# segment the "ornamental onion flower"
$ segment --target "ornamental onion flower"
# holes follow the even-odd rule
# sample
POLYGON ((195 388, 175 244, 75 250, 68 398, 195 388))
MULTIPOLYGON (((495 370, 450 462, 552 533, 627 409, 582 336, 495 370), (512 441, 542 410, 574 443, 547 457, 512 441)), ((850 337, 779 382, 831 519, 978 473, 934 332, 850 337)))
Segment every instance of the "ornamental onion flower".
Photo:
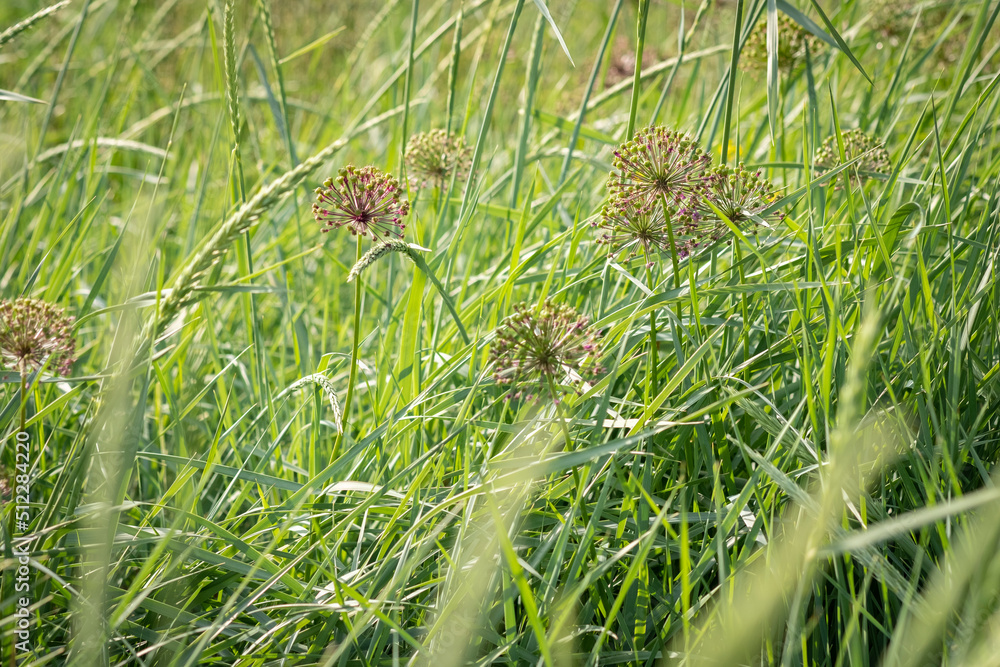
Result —
MULTIPOLYGON (((897 47, 910 39, 908 52, 923 57, 924 52, 933 49, 927 60, 923 60, 922 71, 933 65, 937 70, 943 70, 961 58, 966 42, 957 36, 968 33, 972 28, 974 13, 964 12, 956 18, 952 14, 954 3, 922 3, 917 0, 870 0, 864 4, 870 15, 869 24, 878 38, 886 40, 890 46, 897 47), (939 39, 940 28, 947 24, 952 30, 947 38, 939 39)), ((883 45, 879 40, 875 48, 882 49, 883 45)))
POLYGON ((694 139, 683 133, 670 130, 662 126, 650 126, 637 131, 632 139, 620 145, 614 152, 614 170, 609 176, 608 187, 612 198, 620 201, 651 200, 658 202, 665 197, 669 204, 682 204, 686 198, 700 190, 705 172, 712 159, 694 139))
POLYGON ((665 217, 663 208, 657 200, 625 199, 614 197, 603 207, 600 219, 593 222, 592 226, 600 228, 600 234, 596 243, 608 246, 609 257, 622 253, 631 259, 641 254, 646 260, 647 268, 653 265, 651 257, 660 252, 670 252, 670 228, 672 224, 675 243, 679 256, 686 256, 695 239, 689 237, 688 227, 690 218, 687 211, 696 198, 685 198, 686 205, 679 208, 670 204, 666 211, 669 219, 665 217))
MULTIPOLYGON (((885 174, 889 173, 891 166, 889 155, 883 142, 871 137, 858 128, 841 133, 844 147, 844 154, 848 162, 861 156, 859 161, 848 170, 851 183, 857 184, 869 174, 874 173, 885 174)), ((825 139, 815 154, 814 162, 817 169, 822 172, 835 168, 841 164, 839 148, 836 134, 825 139)))
POLYGON ((73 318, 65 315, 62 309, 39 299, 19 298, 0 301, 0 361, 6 366, 14 368, 23 376, 42 367, 48 359, 50 368, 63 375, 68 374, 74 361, 75 341, 72 331, 73 318))
MULTIPOLYGON (((778 49, 777 56, 779 69, 784 73, 789 74, 804 63, 807 45, 810 54, 815 54, 820 45, 819 40, 809 32, 785 14, 778 14, 778 49)), ((767 24, 766 20, 757 24, 743 47, 740 60, 746 70, 756 73, 766 72, 768 60, 767 41, 767 24)))
POLYGON ((514 306, 514 314, 507 318, 496 330, 496 337, 490 351, 490 359, 494 366, 494 379, 498 384, 511 385, 509 397, 518 398, 525 394, 530 399, 549 391, 555 383, 578 385, 603 373, 603 369, 598 362, 601 352, 601 334, 589 326, 588 319, 569 306, 546 301, 539 306, 520 304, 514 306))
POLYGON ((386 237, 403 238, 405 226, 402 220, 409 212, 409 202, 399 196, 400 187, 396 179, 378 169, 368 166, 360 168, 348 166, 341 169, 336 179, 327 179, 321 188, 315 189, 317 202, 313 204, 313 214, 317 221, 324 225, 323 233, 347 225, 353 235, 371 236, 373 240, 386 237))
POLYGON ((459 180, 464 180, 468 175, 471 165, 471 150, 465 143, 463 138, 450 136, 443 130, 436 129, 429 132, 416 134, 408 141, 405 153, 405 161, 409 170, 421 179, 420 186, 425 187, 429 184, 441 184, 449 180, 453 174, 459 180))
POLYGON ((695 247, 715 244, 729 232, 729 228, 715 210, 706 202, 710 203, 739 229, 748 227, 756 234, 761 220, 766 224, 779 223, 784 217, 784 213, 778 210, 765 213, 779 197, 770 181, 762 177, 760 170, 749 171, 741 162, 735 169, 724 166, 716 167, 706 179, 706 188, 702 200, 684 212, 688 220, 689 234, 698 241, 695 247))

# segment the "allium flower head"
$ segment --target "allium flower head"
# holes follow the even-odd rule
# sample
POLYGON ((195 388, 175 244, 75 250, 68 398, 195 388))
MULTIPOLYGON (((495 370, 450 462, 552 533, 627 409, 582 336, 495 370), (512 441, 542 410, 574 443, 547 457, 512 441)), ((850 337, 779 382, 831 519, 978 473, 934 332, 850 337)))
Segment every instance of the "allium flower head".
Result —
MULTIPOLYGON (((778 14, 778 68, 785 73, 790 73, 804 62, 807 44, 810 54, 815 54, 820 45, 818 39, 785 14, 778 14)), ((765 19, 757 24, 745 43, 740 59, 746 69, 755 73, 766 73, 768 60, 767 43, 767 23, 765 19)))
MULTIPOLYGON (((862 157, 854 166, 848 169, 851 182, 856 184, 863 178, 868 178, 863 172, 885 174, 889 173, 891 166, 888 152, 885 148, 884 143, 869 136, 860 129, 854 129, 842 133, 845 156, 848 162, 856 158, 862 157)), ((841 164, 837 137, 834 135, 827 138, 817 150, 814 161, 818 170, 823 171, 835 168, 841 164)))
POLYGON ((619 254, 632 258, 642 254, 649 266, 653 264, 651 257, 660 252, 670 252, 670 225, 674 225, 675 244, 680 255, 684 253, 688 239, 683 238, 677 225, 684 223, 687 219, 683 212, 687 211, 687 206, 679 208, 672 205, 667 207, 668 220, 664 215, 664 209, 657 200, 614 197, 603 207, 600 218, 591 224, 601 230, 596 243, 608 246, 609 257, 619 254))
POLYGON ((882 35, 891 39, 905 38, 913 23, 913 3, 908 0, 870 0, 868 6, 871 13, 871 26, 882 35))
POLYGON ((664 195, 669 204, 682 203, 684 199, 701 188, 704 173, 711 161, 710 157, 694 139, 683 133, 670 130, 662 126, 651 126, 637 131, 632 139, 620 145, 614 152, 613 170, 608 181, 608 187, 612 197, 623 201, 659 199, 664 195))
POLYGON ((549 392, 549 382, 577 385, 602 373, 604 369, 597 363, 601 353, 601 334, 590 327, 588 319, 569 306, 546 301, 538 307, 530 304, 519 304, 513 307, 515 312, 499 326, 489 356, 494 366, 494 379, 498 384, 511 385, 511 397, 518 398, 525 394, 529 399, 549 392))
MULTIPOLYGON (((922 3, 916 0, 869 0, 865 5, 871 16, 869 24, 878 37, 887 41, 890 46, 899 46, 912 36, 909 48, 910 54, 920 54, 933 47, 929 60, 923 61, 922 72, 932 65, 942 71, 961 58, 966 42, 958 37, 972 29, 973 15, 967 12, 960 14, 952 26, 953 30, 946 39, 938 40, 941 25, 952 23, 951 11, 956 3, 922 3)), ((878 43, 876 48, 882 48, 882 44, 878 43)))
POLYGON ((317 201, 313 205, 313 214, 317 221, 324 225, 324 232, 347 225, 353 235, 370 236, 374 239, 388 237, 402 238, 405 226, 401 220, 409 213, 409 201, 401 198, 399 184, 396 179, 374 167, 361 167, 348 166, 341 169, 336 179, 327 179, 321 188, 316 189, 317 201))
MULTIPOLYGON (((781 210, 764 213, 779 197, 772 184, 761 176, 760 170, 750 171, 741 162, 735 169, 724 166, 715 167, 708 177, 704 198, 709 201, 735 225, 741 228, 750 227, 755 234, 758 230, 758 218, 769 224, 779 222, 785 217, 781 210)), ((699 240, 696 246, 710 245, 727 236, 729 228, 712 208, 703 201, 685 212, 690 228, 688 232, 699 240)))
POLYGON ((23 374, 41 367, 49 359, 49 367, 64 375, 68 374, 74 361, 75 341, 72 332, 73 318, 65 315, 63 310, 42 300, 27 298, 0 301, 0 358, 5 366, 14 368, 23 374))
POLYGON ((471 165, 471 150, 465 143, 463 138, 450 136, 443 130, 436 129, 429 132, 416 134, 408 141, 405 153, 405 161, 408 168, 413 174, 422 179, 420 184, 423 188, 430 184, 440 184, 450 179, 453 174, 460 180, 464 180, 468 175, 471 165))

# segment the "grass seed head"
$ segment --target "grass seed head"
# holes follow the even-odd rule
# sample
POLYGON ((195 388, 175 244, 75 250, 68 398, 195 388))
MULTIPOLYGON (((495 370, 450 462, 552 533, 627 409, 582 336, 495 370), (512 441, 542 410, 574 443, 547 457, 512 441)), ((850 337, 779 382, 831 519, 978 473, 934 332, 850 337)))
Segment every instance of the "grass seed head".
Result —
POLYGON ((0 358, 4 365, 17 369, 22 374, 38 369, 49 359, 51 368, 63 375, 68 374, 74 361, 75 339, 72 332, 73 318, 65 315, 63 310, 42 300, 27 298, 0 301, 0 358))
POLYGON ((414 261, 414 252, 405 242, 394 239, 390 239, 383 242, 378 243, 360 258, 351 269, 347 278, 347 282, 352 282, 363 274, 371 265, 375 264, 378 260, 392 252, 401 253, 411 261, 414 261))
POLYGON ((436 129, 428 132, 415 134, 408 142, 405 153, 405 161, 409 170, 420 179, 420 187, 447 182, 454 175, 459 180, 467 179, 471 166, 471 151, 462 137, 449 136, 444 130, 436 129))
POLYGON ((354 235, 371 236, 373 240, 387 238, 403 238, 405 227, 403 219, 409 212, 409 202, 400 196, 400 188, 397 180, 379 169, 369 166, 359 168, 348 166, 340 170, 337 179, 328 178, 316 192, 316 201, 313 205, 314 218, 324 226, 322 231, 326 232, 346 225, 354 235))
POLYGON ((514 306, 514 313, 499 326, 489 355, 494 367, 494 379, 499 384, 512 386, 508 397, 532 399, 550 392, 550 382, 578 386, 604 372, 598 361, 601 355, 601 334, 589 326, 589 320, 571 307, 547 300, 540 306, 520 304, 514 306))

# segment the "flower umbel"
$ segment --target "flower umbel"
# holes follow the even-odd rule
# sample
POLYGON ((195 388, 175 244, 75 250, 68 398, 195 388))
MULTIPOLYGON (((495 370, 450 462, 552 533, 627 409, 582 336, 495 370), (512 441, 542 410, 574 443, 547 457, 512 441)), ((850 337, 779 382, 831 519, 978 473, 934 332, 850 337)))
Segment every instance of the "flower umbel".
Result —
MULTIPOLYGON (((820 46, 818 39, 785 14, 779 14, 778 19, 778 68, 788 75, 804 62, 807 45, 810 54, 815 54, 820 46)), ((766 41, 767 25, 766 20, 757 24, 745 43, 740 59, 746 69, 755 73, 767 72, 768 53, 766 41)))
POLYGON ((689 241, 682 236, 678 225, 687 224, 686 208, 679 209, 672 205, 667 207, 668 220, 664 215, 664 210, 657 200, 641 199, 623 199, 615 196, 603 207, 600 219, 593 222, 592 226, 600 228, 600 234, 596 243, 608 246, 609 257, 618 254, 625 254, 629 259, 642 254, 648 266, 653 264, 651 257, 660 252, 670 252, 670 225, 674 225, 675 243, 679 253, 683 255, 689 241))
POLYGON ((614 170, 609 177, 608 188, 613 199, 622 201, 659 199, 664 196, 670 204, 681 203, 687 197, 701 188, 704 173, 711 161, 711 157, 705 153, 697 142, 686 134, 670 130, 662 126, 650 126, 637 131, 632 139, 620 145, 614 152, 614 170))
POLYGON ((409 213, 409 202, 399 196, 399 184, 396 179, 378 169, 368 166, 360 168, 348 166, 340 170, 337 179, 327 179, 321 188, 316 189, 317 201, 313 205, 313 214, 317 221, 324 225, 324 232, 347 225, 354 235, 370 236, 374 239, 388 237, 403 238, 405 226, 401 220, 409 213))
MULTIPOLYGON (((849 180, 855 184, 868 177, 865 172, 884 174, 889 173, 891 166, 889 154, 882 142, 869 136, 860 129, 854 129, 842 133, 845 157, 848 162, 856 158, 862 157, 854 166, 849 168, 849 180)), ((839 149, 836 134, 827 138, 817 150, 814 161, 818 171, 826 171, 835 168, 841 164, 839 149)))
POLYGON ((717 167, 709 174, 703 201, 686 211, 690 234, 698 240, 694 247, 711 245, 719 241, 729 233, 729 228, 708 202, 739 228, 750 228, 756 235, 761 220, 768 225, 779 222, 784 218, 784 213, 779 210, 764 213, 779 197, 770 181, 762 177, 760 170, 750 171, 741 162, 735 169, 724 166, 717 167))
POLYGON ((49 359, 51 368, 63 375, 68 374, 74 361, 75 341, 72 331, 73 318, 65 315, 63 310, 42 300, 27 298, 0 301, 0 358, 4 365, 17 369, 22 375, 39 368, 49 359))
POLYGON ((468 175, 471 165, 471 150, 465 143, 463 138, 450 136, 443 130, 437 129, 428 132, 416 134, 408 141, 405 153, 405 162, 410 171, 421 179, 420 186, 425 187, 429 184, 441 184, 449 180, 453 174, 459 180, 464 180, 468 175))
POLYGON ((598 362, 601 352, 601 334, 589 327, 589 320, 570 307, 547 300, 538 307, 528 304, 519 304, 513 307, 515 312, 498 327, 489 358, 494 364, 494 379, 499 384, 512 385, 510 397, 519 398, 526 391, 528 399, 550 391, 550 382, 577 385, 602 373, 603 369, 598 362))

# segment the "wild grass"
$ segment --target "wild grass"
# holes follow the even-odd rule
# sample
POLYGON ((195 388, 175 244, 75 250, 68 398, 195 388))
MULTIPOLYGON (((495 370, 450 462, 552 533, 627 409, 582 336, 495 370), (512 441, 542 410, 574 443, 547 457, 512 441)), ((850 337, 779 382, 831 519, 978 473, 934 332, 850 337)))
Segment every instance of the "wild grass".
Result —
POLYGON ((998 2, 630 2, 507 0, 318 3, 74 0, 56 5, 12 0, 0 6, 0 296, 42 298, 74 315, 78 358, 69 377, 2 370, 0 460, 12 472, 22 404, 31 448, 31 525, 15 537, 4 519, 1 646, 6 665, 16 651, 16 542, 30 550, 30 652, 19 654, 20 665, 350 665, 623 664, 994 665, 1000 634, 1000 499, 994 474, 1000 454, 1000 134, 998 2), (723 241, 688 257, 610 258, 595 233, 615 147, 651 123, 689 132, 717 163, 759 169, 778 189, 784 220, 756 231, 734 223, 723 241), (372 165, 404 180, 409 137, 440 127, 472 147, 470 176, 408 189, 407 245, 380 250, 340 229, 324 235, 310 212, 314 189, 345 164, 372 165), (572 306, 603 334, 602 373, 588 384, 510 400, 489 359, 496 330, 520 303, 572 306), (880 174, 849 151, 857 128, 885 143, 891 167, 880 174), (811 31, 802 51, 784 59, 781 15, 811 31), (823 141, 839 166, 814 163, 823 141), (765 25, 764 50, 743 49, 765 25))

